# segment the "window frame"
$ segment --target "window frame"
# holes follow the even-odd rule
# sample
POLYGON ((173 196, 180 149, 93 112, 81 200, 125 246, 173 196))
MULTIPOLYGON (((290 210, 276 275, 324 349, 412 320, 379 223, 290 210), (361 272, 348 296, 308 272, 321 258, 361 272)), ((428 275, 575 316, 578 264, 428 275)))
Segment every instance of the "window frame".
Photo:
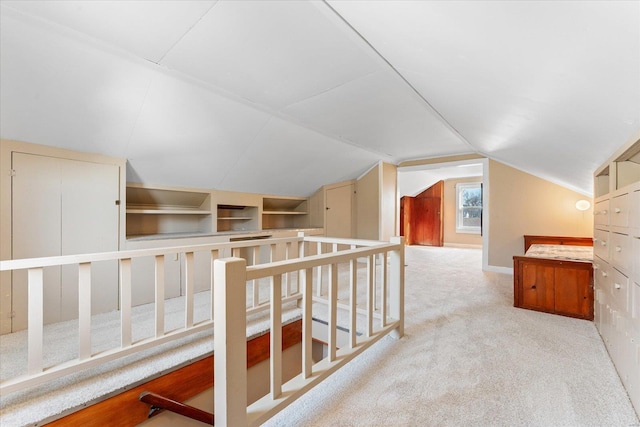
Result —
POLYGON ((469 189, 479 189, 481 193, 481 199, 483 196, 482 182, 465 182, 456 184, 456 233, 475 234, 482 235, 482 224, 478 226, 467 226, 463 225, 463 214, 464 208, 475 208, 480 210, 480 217, 482 222, 482 214, 483 206, 475 207, 462 206, 461 201, 462 192, 469 189))

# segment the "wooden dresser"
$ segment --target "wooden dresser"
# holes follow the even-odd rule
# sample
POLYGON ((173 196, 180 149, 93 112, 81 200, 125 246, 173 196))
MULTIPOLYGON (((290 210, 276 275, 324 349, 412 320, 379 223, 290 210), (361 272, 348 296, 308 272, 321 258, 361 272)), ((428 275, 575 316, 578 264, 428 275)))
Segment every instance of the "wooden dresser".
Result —
MULTIPOLYGON (((522 308, 590 320, 593 320, 593 283, 592 266, 590 262, 528 257, 524 256, 514 256, 514 306, 522 308)), ((525 235, 525 253, 532 244, 587 246, 592 246, 592 239, 580 237, 540 236, 531 236, 525 235)))

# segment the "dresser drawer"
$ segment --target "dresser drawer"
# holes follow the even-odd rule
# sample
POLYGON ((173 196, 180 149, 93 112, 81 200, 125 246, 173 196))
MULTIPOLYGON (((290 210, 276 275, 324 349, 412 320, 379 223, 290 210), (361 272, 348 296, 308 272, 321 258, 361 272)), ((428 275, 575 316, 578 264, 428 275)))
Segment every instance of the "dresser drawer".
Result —
POLYGON ((594 209, 594 225, 602 225, 609 226, 609 200, 605 200, 595 204, 594 209))
POLYGON ((593 263, 594 273, 593 271, 594 285, 594 289, 601 290, 607 294, 611 294, 611 289, 610 268, 609 264, 608 264, 597 257, 595 257, 593 263))
POLYGON ((631 236, 631 252, 632 278, 638 283, 640 283, 640 237, 631 236))
POLYGON ((630 301, 629 297, 630 283, 628 277, 623 274, 614 268, 612 268, 611 280, 612 288, 611 286, 612 302, 616 309, 626 313, 630 311, 629 303, 630 301))
POLYGON ((632 255, 631 238, 629 235, 613 232, 609 234, 609 241, 610 251, 609 251, 611 263, 625 274, 630 275, 632 264, 632 255))
POLYGON ((631 282, 630 287, 630 302, 631 300, 630 315, 631 319, 633 320, 635 325, 637 334, 640 334, 640 283, 636 282, 631 282))
POLYGON ((609 260, 609 242, 608 244, 609 236, 609 232, 607 231, 596 229, 594 232, 594 254, 601 258, 605 260, 609 260))
POLYGON ((615 197, 610 200, 610 225, 615 226, 624 227, 628 227, 629 218, 630 198, 630 194, 625 194, 615 197))
POLYGON ((629 194, 630 199, 629 202, 629 227, 636 228, 640 228, 640 190, 633 192, 629 194))

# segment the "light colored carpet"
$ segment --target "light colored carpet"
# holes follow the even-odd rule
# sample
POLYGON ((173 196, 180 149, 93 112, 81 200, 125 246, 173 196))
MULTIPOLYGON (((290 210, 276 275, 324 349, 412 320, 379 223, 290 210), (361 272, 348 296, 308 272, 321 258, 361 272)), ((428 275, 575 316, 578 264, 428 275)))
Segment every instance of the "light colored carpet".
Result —
POLYGON ((410 247, 406 253, 406 334, 401 340, 385 338, 268 422, 266 426, 533 426, 638 426, 639 421, 592 322, 514 308, 512 275, 481 272, 481 251, 473 249, 410 247))

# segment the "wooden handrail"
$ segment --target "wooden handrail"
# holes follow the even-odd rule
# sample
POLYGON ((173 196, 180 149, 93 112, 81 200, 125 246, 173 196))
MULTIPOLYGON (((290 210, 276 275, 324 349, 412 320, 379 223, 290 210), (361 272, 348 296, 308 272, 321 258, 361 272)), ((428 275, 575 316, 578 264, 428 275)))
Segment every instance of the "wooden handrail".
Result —
POLYGON ((210 425, 214 425, 214 414, 201 410, 192 406, 187 405, 159 395, 151 392, 146 391, 140 394, 139 399, 140 401, 151 405, 150 417, 154 416, 159 409, 164 409, 178 414, 210 425))

